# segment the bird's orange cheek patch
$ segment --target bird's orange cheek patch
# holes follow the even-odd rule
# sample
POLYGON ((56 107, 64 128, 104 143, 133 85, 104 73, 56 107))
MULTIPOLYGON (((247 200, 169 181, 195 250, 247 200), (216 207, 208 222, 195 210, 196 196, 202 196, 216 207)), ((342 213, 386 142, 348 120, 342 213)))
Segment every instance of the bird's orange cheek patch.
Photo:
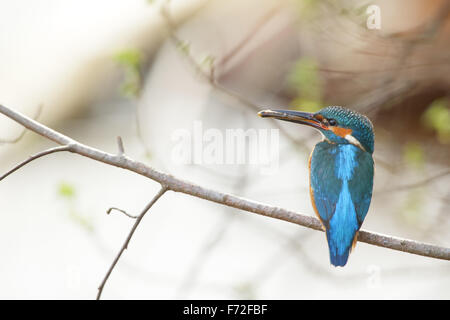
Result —
POLYGON ((345 138, 345 136, 350 135, 352 134, 352 130, 347 128, 334 127, 330 127, 331 131, 333 131, 334 134, 339 136, 343 138, 345 138))

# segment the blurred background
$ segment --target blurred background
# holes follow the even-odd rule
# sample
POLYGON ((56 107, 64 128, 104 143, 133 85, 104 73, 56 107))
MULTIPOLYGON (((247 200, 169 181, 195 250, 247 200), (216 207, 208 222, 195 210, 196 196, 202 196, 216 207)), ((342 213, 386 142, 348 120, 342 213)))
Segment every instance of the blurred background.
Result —
MULTIPOLYGON (((116 136, 123 138, 127 155, 160 170, 210 188, 314 216, 309 197, 307 162, 310 151, 321 135, 305 127, 259 119, 256 112, 269 106, 314 111, 328 105, 342 105, 367 114, 374 123, 376 136, 375 157, 376 171, 373 201, 362 229, 450 247, 450 201, 450 1, 442 0, 351 1, 275 0, 81 1, 64 0, 10 1, 0 0, 0 103, 21 112, 81 142, 108 152, 117 152, 116 136), (181 128, 192 132, 194 121, 201 121, 204 129, 279 129, 279 168, 272 175, 262 175, 257 165, 244 164, 226 165, 176 164, 173 160, 173 132, 181 128), (369 6, 380 9, 376 18, 369 6)), ((450 299, 450 263, 359 243, 345 268, 331 268, 324 234, 288 223, 251 214, 171 192, 164 195, 145 217, 105 287, 103 299, 450 299)), ((94 299, 99 285, 135 221, 117 212, 105 213, 112 205, 137 215, 159 189, 158 184, 137 175, 72 154, 57 153, 34 162, 0 182, 0 299, 94 299)), ((54 145, 47 141, 0 115, 0 172, 4 172, 33 153, 54 145)))

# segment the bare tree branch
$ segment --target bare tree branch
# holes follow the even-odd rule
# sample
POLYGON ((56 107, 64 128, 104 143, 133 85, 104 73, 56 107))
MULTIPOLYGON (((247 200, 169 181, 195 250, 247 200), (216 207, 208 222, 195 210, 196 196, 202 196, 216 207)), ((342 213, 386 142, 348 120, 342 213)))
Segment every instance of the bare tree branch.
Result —
MULTIPOLYGON (((159 183, 169 190, 182 193, 213 202, 235 208, 265 216, 293 223, 316 230, 323 231, 321 224, 318 219, 311 216, 296 213, 286 209, 271 206, 261 203, 218 191, 212 190, 158 171, 142 163, 129 158, 124 155, 116 155, 104 152, 80 143, 39 123, 38 122, 0 104, 0 112, 15 121, 32 131, 67 148, 71 152, 110 165, 125 169, 146 177, 159 183)), ((358 241, 386 248, 438 259, 450 260, 450 248, 443 247, 371 232, 362 230, 358 234, 358 241)))
MULTIPOLYGON (((19 142, 24 136, 27 130, 26 129, 24 127, 20 134, 16 138, 10 139, 0 139, 0 144, 4 143, 7 144, 13 144, 19 142)), ((42 105, 39 105, 37 110, 36 113, 33 118, 36 120, 38 119, 42 111, 42 105)))
POLYGON ((123 252, 127 249, 129 243, 134 233, 142 219, 148 211, 156 202, 168 189, 163 185, 162 185, 161 189, 147 205, 140 214, 137 218, 125 241, 106 274, 103 280, 98 288, 98 293, 96 299, 99 300, 103 291, 103 289, 109 277, 121 256, 123 252))

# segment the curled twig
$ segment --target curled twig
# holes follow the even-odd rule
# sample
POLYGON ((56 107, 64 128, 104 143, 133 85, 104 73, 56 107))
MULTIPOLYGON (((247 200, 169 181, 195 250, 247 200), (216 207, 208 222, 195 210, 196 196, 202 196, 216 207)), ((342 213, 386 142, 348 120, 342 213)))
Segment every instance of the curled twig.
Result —
POLYGON ((129 214, 125 211, 116 207, 110 207, 107 211, 106 213, 109 214, 113 211, 117 211, 122 213, 128 217, 133 219, 137 219, 139 217, 134 215, 129 214))

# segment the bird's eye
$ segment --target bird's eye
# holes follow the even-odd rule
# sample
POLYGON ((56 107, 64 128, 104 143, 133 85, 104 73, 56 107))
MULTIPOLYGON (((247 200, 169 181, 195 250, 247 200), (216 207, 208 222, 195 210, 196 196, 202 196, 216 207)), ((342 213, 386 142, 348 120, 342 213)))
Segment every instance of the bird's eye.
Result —
POLYGON ((329 119, 328 122, 329 125, 334 126, 337 124, 336 120, 332 119, 329 119))

